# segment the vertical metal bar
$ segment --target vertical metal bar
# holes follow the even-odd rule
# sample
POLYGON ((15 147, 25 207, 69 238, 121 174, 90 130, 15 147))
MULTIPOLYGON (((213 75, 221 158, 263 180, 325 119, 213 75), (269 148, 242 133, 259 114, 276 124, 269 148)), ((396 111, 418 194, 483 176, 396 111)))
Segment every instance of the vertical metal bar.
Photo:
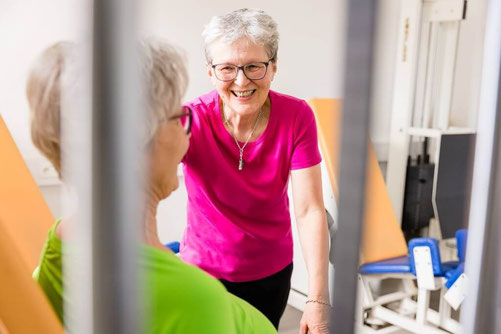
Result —
POLYGON ((416 78, 419 53, 423 0, 407 0, 401 2, 398 42, 397 47, 396 68, 394 82, 388 161, 386 175, 386 183, 389 194, 397 219, 400 223, 402 218, 405 183, 410 137, 407 130, 411 125, 413 111, 415 100, 416 78))
POLYGON ((420 127, 427 128, 432 128, 431 120, 432 110, 431 104, 432 106, 433 79, 435 71, 435 62, 437 47, 438 32, 440 23, 434 22, 429 23, 430 28, 430 32, 428 48, 427 56, 426 77, 425 85, 424 89, 425 91, 423 105, 424 109, 422 113, 422 122, 418 123, 420 127))
POLYGON ((62 187, 63 217, 70 218, 72 223, 66 225, 64 233, 68 233, 68 238, 71 242, 63 243, 63 288, 64 297, 63 304, 65 327, 68 333, 81 334, 93 333, 93 328, 92 277, 92 170, 91 127, 92 95, 92 44, 92 2, 80 1, 75 4, 74 9, 80 19, 74 22, 77 33, 75 39, 79 46, 74 55, 72 68, 65 69, 78 72, 67 76, 73 78, 78 75, 76 82, 65 83, 64 92, 61 97, 61 144, 63 177, 66 186, 62 187))
POLYGON ((95 0, 94 5, 93 64, 93 138, 92 142, 93 156, 93 249, 94 333, 138 333, 136 299, 137 295, 136 260, 138 225, 140 218, 140 192, 138 173, 139 149, 139 102, 140 82, 138 74, 136 27, 135 23, 136 5, 134 0, 95 0))
POLYGON ((457 52, 459 39, 460 23, 462 21, 454 21, 452 22, 443 22, 439 24, 441 36, 441 43, 439 43, 439 55, 440 59, 438 63, 440 67, 437 68, 436 79, 438 86, 435 91, 436 97, 436 104, 434 112, 435 120, 433 127, 445 130, 449 128, 452 99, 452 94, 453 90, 456 66, 457 52))
POLYGON ((501 330, 501 323, 499 319, 499 313, 501 297, 501 259, 499 255, 501 254, 501 246, 499 242, 501 238, 501 208, 499 204, 501 201, 501 145, 498 144, 501 139, 500 132, 501 112, 499 104, 500 93, 498 100, 498 111, 495 136, 491 179, 491 187, 489 191, 490 203, 487 214, 485 242, 483 251, 482 262, 482 270, 479 274, 481 283, 478 287, 478 301, 475 316, 475 324, 473 333, 499 333, 501 330))
POLYGON ((500 207, 501 199, 501 146, 499 142, 501 138, 501 89, 500 85, 501 73, 501 3, 496 0, 492 0, 488 3, 483 56, 483 65, 479 109, 478 126, 470 212, 468 241, 465 270, 469 280, 469 286, 464 306, 461 313, 461 320, 463 328, 463 333, 496 333, 501 330, 499 320, 499 303, 501 299, 501 282, 499 278, 501 267, 500 258, 501 246, 499 242, 501 235, 500 221, 501 217, 500 207))
POLYGON ((359 258, 359 246, 365 202, 366 169, 368 136, 370 116, 369 112, 371 93, 371 86, 375 1, 359 0, 350 0, 348 8, 348 23, 346 51, 345 93, 343 111, 339 187, 339 227, 334 248, 334 265, 335 265, 333 310, 331 314, 331 333, 341 334, 346 333, 353 333, 356 297, 357 277, 359 258))

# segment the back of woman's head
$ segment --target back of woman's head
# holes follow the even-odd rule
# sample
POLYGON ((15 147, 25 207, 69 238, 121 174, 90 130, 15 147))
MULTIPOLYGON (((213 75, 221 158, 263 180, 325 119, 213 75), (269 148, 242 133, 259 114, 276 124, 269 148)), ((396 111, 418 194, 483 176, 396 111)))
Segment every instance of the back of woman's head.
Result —
POLYGON ((26 90, 28 100, 31 112, 31 136, 34 144, 51 162, 59 173, 60 171, 61 161, 60 157, 61 145, 60 139, 61 131, 61 114, 60 116, 62 90, 61 83, 63 74, 74 49, 74 45, 69 42, 59 42, 44 50, 42 54, 37 58, 30 72, 27 83, 26 90))
POLYGON ((145 81, 144 94, 146 101, 148 111, 146 114, 146 132, 143 137, 145 143, 149 141, 153 136, 159 124, 165 121, 179 109, 188 84, 188 76, 185 64, 184 56, 174 47, 167 42, 156 39, 147 39, 141 43, 140 54, 141 72, 145 81))
MULTIPOLYGON (((77 46, 70 42, 57 42, 44 50, 34 63, 28 77, 26 91, 31 113, 31 134, 34 145, 51 161, 57 171, 61 175, 61 119, 65 116, 71 117, 62 107, 62 99, 67 98, 71 99, 71 94, 75 94, 74 87, 81 78, 76 63, 77 46)), ((166 42, 155 39, 149 39, 140 43, 139 53, 140 69, 144 84, 145 116, 145 130, 142 136, 142 142, 147 143, 151 139, 160 123, 165 121, 179 109, 188 83, 188 78, 183 56, 172 46, 166 42)), ((64 103, 65 106, 71 106, 71 103, 64 103)))

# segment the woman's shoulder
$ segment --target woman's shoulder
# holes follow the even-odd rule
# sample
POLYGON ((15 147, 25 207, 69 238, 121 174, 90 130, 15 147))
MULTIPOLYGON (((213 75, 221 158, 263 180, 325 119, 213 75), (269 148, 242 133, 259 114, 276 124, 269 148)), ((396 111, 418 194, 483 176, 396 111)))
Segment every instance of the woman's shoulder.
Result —
POLYGON ((183 262, 172 253, 151 247, 143 244, 140 261, 143 274, 144 293, 150 297, 150 309, 148 313, 148 320, 151 332, 168 333, 172 332, 193 333, 233 333, 233 316, 231 312, 231 306, 228 300, 228 294, 221 283, 198 268, 183 262))
POLYGON ((304 99, 300 98, 290 95, 282 93, 277 92, 270 89, 269 93, 271 100, 276 103, 283 104, 302 106, 307 105, 307 103, 304 99))
POLYGON ((190 106, 190 108, 198 113, 202 113, 212 111, 218 107, 219 97, 216 89, 197 97, 184 105, 190 106))
POLYGON ((45 253, 50 252, 56 252, 61 253, 62 249, 61 226, 65 225, 63 218, 58 218, 49 230, 41 255, 41 259, 45 258, 44 257, 45 253))
POLYGON ((231 304, 232 312, 234 316, 236 328, 236 333, 257 333, 261 334, 274 333, 278 333, 273 325, 262 313, 250 304, 244 300, 232 294, 229 294, 229 299, 231 304))
POLYGON ((167 333, 173 332, 188 333, 224 333, 255 334, 276 333, 275 329, 265 316, 252 306, 243 300, 227 292, 222 283, 199 268, 181 261, 175 254, 142 244, 142 269, 145 274, 143 284, 148 290, 147 294, 151 297, 147 321, 152 332, 167 333))
POLYGON ((285 94, 270 90, 269 94, 273 109, 277 110, 281 110, 285 112, 289 115, 292 113, 298 113, 311 112, 311 109, 307 102, 304 99, 285 94))
POLYGON ((224 287, 220 282, 197 267, 184 262, 172 252, 152 247, 148 245, 141 245, 140 262, 142 268, 145 272, 148 278, 154 282, 158 280, 164 283, 171 280, 171 287, 162 285, 169 290, 175 284, 177 285, 192 286, 192 291, 199 288, 206 291, 204 293, 212 293, 219 294, 224 291, 224 287))
POLYGON ((307 120, 313 117, 313 112, 311 108, 305 100, 300 98, 270 90, 270 97, 272 105, 272 110, 284 120, 288 119, 294 122, 297 120, 304 121, 302 120, 307 120))

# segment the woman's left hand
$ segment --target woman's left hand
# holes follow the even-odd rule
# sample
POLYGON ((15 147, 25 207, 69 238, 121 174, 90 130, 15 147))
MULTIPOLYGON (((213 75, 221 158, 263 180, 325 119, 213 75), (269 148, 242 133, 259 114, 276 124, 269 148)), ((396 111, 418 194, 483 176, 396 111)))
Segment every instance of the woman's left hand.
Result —
POLYGON ((307 334, 308 332, 312 334, 318 334, 329 333, 329 319, 330 307, 326 305, 315 303, 307 303, 303 315, 300 322, 300 327, 299 334, 307 334))

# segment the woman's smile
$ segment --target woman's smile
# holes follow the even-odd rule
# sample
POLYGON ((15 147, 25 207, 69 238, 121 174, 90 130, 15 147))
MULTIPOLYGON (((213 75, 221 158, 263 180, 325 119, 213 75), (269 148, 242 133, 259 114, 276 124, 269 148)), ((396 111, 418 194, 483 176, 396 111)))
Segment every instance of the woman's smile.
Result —
POLYGON ((256 91, 256 89, 251 89, 253 90, 249 90, 241 91, 231 90, 231 91, 235 97, 242 98, 247 98, 253 95, 256 91))

